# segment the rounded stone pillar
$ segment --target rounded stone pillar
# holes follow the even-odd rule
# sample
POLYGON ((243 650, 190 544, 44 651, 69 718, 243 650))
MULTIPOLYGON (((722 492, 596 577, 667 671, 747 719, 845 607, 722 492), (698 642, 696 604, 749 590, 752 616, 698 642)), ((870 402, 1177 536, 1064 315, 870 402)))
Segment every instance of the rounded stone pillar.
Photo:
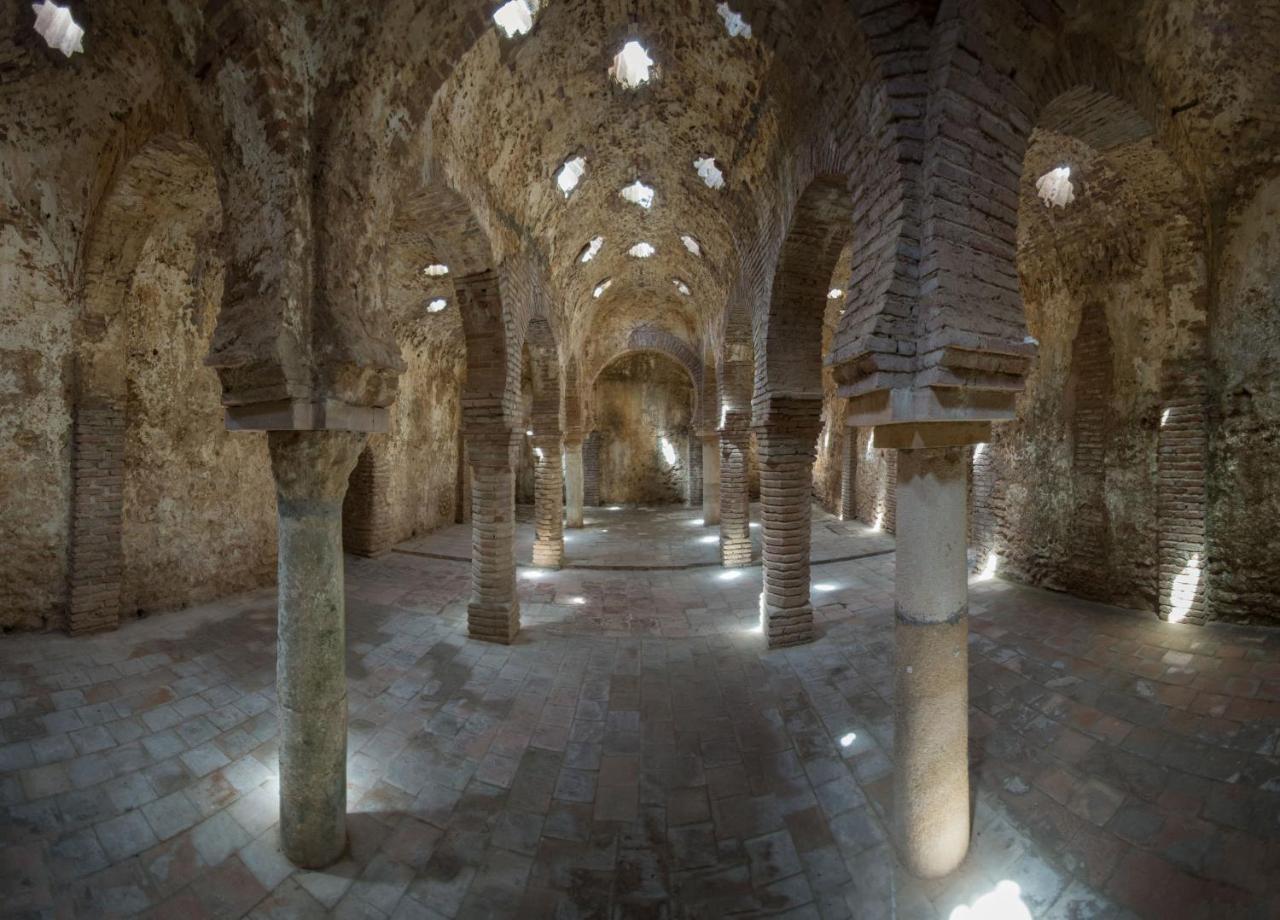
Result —
POLYGON ((763 624, 770 648, 804 643, 813 640, 813 613, 810 601, 810 565, 812 469, 819 423, 816 419, 789 423, 781 431, 765 427, 758 432, 763 540, 763 592, 761 598, 763 624))
POLYGON ((472 598, 468 606, 468 633, 471 638, 507 644, 513 641, 519 629, 519 609, 515 585, 514 530, 515 485, 513 459, 514 434, 508 429, 491 430, 468 431, 468 455, 472 469, 472 598))
POLYGON ((750 564, 752 553, 749 516, 748 461, 750 446, 750 430, 745 428, 721 430, 720 483, 720 539, 722 563, 725 567, 742 567, 750 564))
POLYGON ((561 436, 557 433, 553 435, 535 435, 532 442, 535 460, 535 541, 532 554, 533 565, 558 569, 564 562, 564 475, 561 454, 561 436))
POLYGON ((283 851, 292 862, 304 868, 320 868, 337 860, 345 849, 346 769, 345 601, 342 544, 342 505, 349 477, 365 442, 365 434, 324 431, 271 431, 268 440, 278 503, 278 622, 277 687, 279 720, 280 828, 283 851))
POLYGON ((898 450, 895 659, 895 814, 904 862, 915 875, 931 878, 947 875, 959 865, 966 854, 970 833, 968 741, 966 508, 967 464, 963 446, 898 450))
POLYGON ((703 520, 705 526, 719 525, 720 521, 720 438, 717 432, 701 436, 703 486, 702 490, 703 520))
POLYGON ((564 447, 565 526, 575 529, 583 527, 584 483, 583 452, 583 444, 581 440, 573 441, 566 439, 564 447))

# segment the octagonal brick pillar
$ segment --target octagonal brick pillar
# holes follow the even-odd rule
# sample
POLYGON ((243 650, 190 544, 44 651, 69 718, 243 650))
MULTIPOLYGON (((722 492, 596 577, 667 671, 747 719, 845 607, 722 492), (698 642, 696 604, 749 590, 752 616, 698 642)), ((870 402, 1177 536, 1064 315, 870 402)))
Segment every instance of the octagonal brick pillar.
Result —
POLYGON ((763 539, 763 591, 761 597, 762 622, 770 647, 792 646, 813 640, 813 614, 810 598, 810 566, 812 470, 820 427, 820 400, 789 400, 785 406, 772 406, 756 432, 759 456, 763 539))
POLYGON ((511 428, 495 425, 468 429, 466 437, 472 474, 472 596, 468 608, 468 633, 472 638, 506 644, 512 642, 519 630, 519 607, 516 593, 514 545, 515 477, 514 453, 518 442, 517 433, 511 428))
POLYGON ((535 539, 532 557, 535 566, 560 569, 564 558, 564 478, 560 432, 538 434, 536 430, 532 440, 535 463, 535 539))
POLYGON ((720 429, 720 539, 722 565, 726 567, 742 567, 750 564, 752 554, 749 499, 748 465, 751 437, 751 430, 744 424, 720 429))

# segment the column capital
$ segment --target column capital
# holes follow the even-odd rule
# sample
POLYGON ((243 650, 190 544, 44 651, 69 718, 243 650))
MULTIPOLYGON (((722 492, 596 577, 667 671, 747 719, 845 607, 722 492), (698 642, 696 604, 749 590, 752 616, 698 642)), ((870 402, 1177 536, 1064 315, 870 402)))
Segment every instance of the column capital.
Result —
POLYGON ((282 501, 320 501, 341 503, 347 489, 348 479, 366 442, 366 434, 346 431, 270 431, 268 435, 268 444, 278 497, 282 501))

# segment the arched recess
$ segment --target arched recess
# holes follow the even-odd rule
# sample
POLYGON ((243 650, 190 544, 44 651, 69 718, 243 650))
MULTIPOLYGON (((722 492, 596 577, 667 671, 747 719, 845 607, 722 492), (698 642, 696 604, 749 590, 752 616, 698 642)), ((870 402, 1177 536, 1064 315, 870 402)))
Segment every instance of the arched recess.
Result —
POLYGON ((271 579, 275 551, 274 514, 269 512, 273 491, 265 441, 231 436, 224 430, 217 377, 203 362, 223 298, 222 215, 213 166, 198 144, 176 135, 157 135, 131 157, 110 184, 91 223, 83 256, 81 311, 73 327, 75 346, 72 422, 72 487, 67 628, 74 633, 115 626, 124 611, 163 609, 257 585, 271 579))
POLYGON ((1040 355, 1028 373, 1015 420, 997 428, 993 442, 974 465, 974 534, 981 569, 1127 606, 1155 609, 1165 619, 1201 622, 1208 617, 1207 458, 1207 211, 1202 193, 1179 159, 1182 142, 1149 78, 1085 38, 1064 38, 1036 83, 1020 164, 1016 257, 1020 308, 1040 355), (1037 198, 1036 179, 1059 167, 1069 168, 1074 199, 1064 207, 1048 206, 1037 198), (1069 508, 1045 499, 1054 493, 1075 495, 1069 508))
POLYGON ((601 501, 609 503, 646 504, 688 500, 688 480, 696 472, 690 462, 697 418, 695 394, 699 379, 677 355, 664 348, 627 348, 610 357, 593 377, 592 390, 600 442, 600 481, 601 501))

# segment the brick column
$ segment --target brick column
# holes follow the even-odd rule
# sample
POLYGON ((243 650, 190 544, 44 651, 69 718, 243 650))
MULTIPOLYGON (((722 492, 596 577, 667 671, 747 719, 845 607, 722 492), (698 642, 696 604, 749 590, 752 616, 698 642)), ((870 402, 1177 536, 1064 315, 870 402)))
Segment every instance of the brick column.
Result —
POLYGON ((388 489, 390 478, 390 465, 384 453, 377 449, 377 445, 371 443, 361 452, 351 476, 342 511, 342 525, 343 547, 345 551, 365 557, 377 557, 391 550, 392 540, 388 489))
POLYGON ((702 502, 703 479, 702 472, 702 445, 700 439, 691 431, 688 436, 686 443, 687 469, 687 485, 686 504, 693 509, 700 506, 702 502))
POLYGON ((702 484, 703 520, 705 526, 711 526, 720 524, 720 503, 721 499, 720 482, 720 442, 718 432, 713 432, 700 434, 702 458, 702 484))
POLYGON ((123 411, 113 406, 81 406, 76 408, 73 424, 72 484, 72 510, 70 526, 68 607, 66 629, 71 635, 113 628, 119 626, 123 575, 122 520, 124 467, 125 417, 123 411))
POLYGON ((513 456, 516 440, 514 433, 507 428, 469 430, 467 437, 472 473, 472 599, 468 606, 468 633, 473 638, 509 644, 519 631, 519 609, 515 586, 514 536, 514 469, 513 456))
POLYGON ((563 564, 564 552, 563 501, 564 479, 563 473, 561 439, 558 433, 535 435, 532 440, 535 462, 535 542, 533 548, 533 563, 538 566, 558 568, 563 564))
POLYGON ((321 868, 340 858, 345 849, 347 725, 345 662, 345 607, 342 544, 342 505, 350 475, 365 440, 365 434, 323 431, 271 431, 268 438, 278 506, 278 618, 277 687, 279 724, 280 830, 284 853, 294 864, 307 868, 321 868))
POLYGON ((726 568, 750 565, 752 552, 749 523, 748 462, 751 438, 751 431, 745 427, 722 429, 720 433, 721 458, 720 471, 720 539, 722 563, 726 568))
POLYGON ((770 648, 811 642, 813 636, 813 616, 810 601, 810 559, 812 472, 817 434, 822 424, 816 413, 801 418, 776 420, 756 431, 759 453, 763 541, 763 592, 761 600, 763 623, 770 648))
POLYGON ((600 503, 599 487, 600 483, 600 443, 601 437, 599 431, 592 431, 585 440, 583 446, 583 502, 585 506, 598 507, 600 503))
POLYGON ((564 444, 565 517, 565 526, 574 529, 583 527, 584 480, 583 463, 583 441, 580 436, 575 438, 566 437, 564 444))
POLYGON ((1159 586, 1159 617, 1174 622, 1202 623, 1211 618, 1206 599, 1207 568, 1205 519, 1206 505, 1205 472, 1207 447, 1206 426, 1207 389, 1202 375, 1184 366, 1179 373, 1166 375, 1158 434, 1157 499, 1159 586))
POLYGON ((858 459, 857 428, 845 425, 843 432, 841 479, 841 490, 839 514, 841 520, 856 520, 856 485, 858 459))

